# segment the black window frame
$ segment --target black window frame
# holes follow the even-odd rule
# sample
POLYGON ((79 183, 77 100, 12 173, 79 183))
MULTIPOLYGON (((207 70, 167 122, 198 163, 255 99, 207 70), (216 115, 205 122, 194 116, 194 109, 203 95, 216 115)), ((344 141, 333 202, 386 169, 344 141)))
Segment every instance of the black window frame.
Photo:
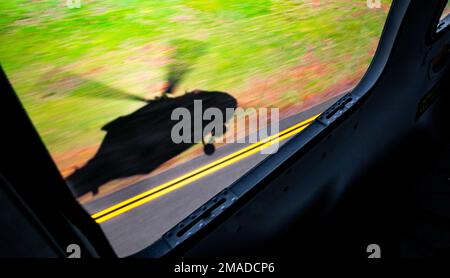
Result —
MULTIPOLYGON (((319 141, 325 137, 330 131, 334 129, 352 113, 358 108, 362 106, 366 98, 371 94, 386 66, 389 61, 390 54, 396 43, 396 39, 406 13, 412 1, 408 0, 393 0, 391 8, 383 30, 377 50, 365 74, 356 87, 342 98, 334 105, 328 109, 308 127, 299 134, 295 136, 275 154, 267 158, 228 188, 221 192, 216 196, 222 196, 226 192, 232 191, 234 196, 238 197, 238 201, 230 203, 229 208, 238 205, 257 192, 260 183, 271 176, 276 175, 280 166, 290 160, 297 159, 302 156, 319 141), (326 118, 327 113, 333 113, 331 119, 326 118), (341 102, 346 102, 345 108, 340 108, 341 102), (339 113, 334 113, 338 109, 339 113)), ((46 151, 46 158, 45 163, 52 163, 48 174, 53 176, 48 181, 57 181, 57 185, 61 185, 64 181, 46 148, 38 137, 33 124, 28 120, 28 125, 34 132, 35 147, 46 151)), ((132 256, 159 257, 167 254, 175 249, 160 240, 132 256)), ((436 22, 433 26, 430 36, 431 40, 437 40, 449 31, 450 15, 444 19, 447 25, 439 30, 439 20, 448 1, 443 0, 442 8, 437 16, 436 22)), ((221 218, 226 217, 228 208, 223 212, 216 216, 213 222, 204 226, 201 232, 205 233, 219 223, 221 218)), ((177 227, 175 227, 167 233, 176 231, 177 227)), ((78 211, 74 211, 71 215, 81 213, 78 211)), ((27 116, 26 112, 22 108, 22 113, 27 116)), ((86 220, 85 214, 81 217, 86 220)), ((186 237, 185 242, 190 240, 186 237)), ((93 223, 97 224, 91 219, 93 223)))
MULTIPOLYGON (((180 222, 183 226, 177 225, 166 233, 155 243, 130 257, 142 258, 153 257, 175 257, 182 254, 195 244, 200 238, 217 227, 223 221, 262 189, 275 177, 282 172, 283 165, 291 163, 306 154, 315 145, 327 136, 352 114, 356 110, 362 106, 367 98, 371 95, 387 64, 403 22, 404 17, 413 0, 393 0, 392 5, 385 23, 377 50, 365 74, 355 88, 346 94, 324 112, 306 128, 283 145, 276 154, 271 155, 229 187, 223 190, 210 200, 225 199, 226 206, 224 210, 216 215, 201 228, 194 228, 189 231, 193 234, 187 237, 178 238, 176 242, 169 239, 170 235, 177 234, 185 226, 190 224, 190 216, 199 212, 195 211, 180 222), (231 202, 226 198, 234 198, 235 200, 231 202), (334 114, 330 119, 327 114, 334 114), (343 110, 341 103, 345 103, 343 110)), ((204 206, 209 207, 213 205, 209 200, 204 206)))

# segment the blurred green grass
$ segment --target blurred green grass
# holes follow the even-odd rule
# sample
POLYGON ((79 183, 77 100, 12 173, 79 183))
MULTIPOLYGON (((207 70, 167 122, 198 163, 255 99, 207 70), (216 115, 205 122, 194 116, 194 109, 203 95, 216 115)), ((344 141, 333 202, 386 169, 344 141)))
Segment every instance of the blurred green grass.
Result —
POLYGON ((135 110, 144 103, 120 96, 124 93, 140 97, 152 97, 159 94, 161 85, 167 78, 168 67, 175 65, 189 67, 179 87, 179 92, 196 89, 225 91, 240 99, 244 98, 252 79, 279 76, 280 82, 292 82, 282 76, 292 68, 307 62, 302 58, 311 53, 327 66, 327 73, 308 77, 302 87, 308 92, 300 92, 291 89, 279 93, 280 97, 271 105, 281 107, 302 101, 301 94, 316 94, 338 82, 367 68, 372 58, 370 54, 380 35, 387 15, 387 10, 369 10, 363 1, 340 0, 342 1, 322 0, 320 6, 311 5, 311 1, 293 0, 147 0, 103 0, 81 0, 81 9, 68 9, 63 1, 47 1, 11 0, 0 2, 0 61, 42 137, 52 153, 60 153, 98 144, 104 135, 100 128, 108 122, 135 110))

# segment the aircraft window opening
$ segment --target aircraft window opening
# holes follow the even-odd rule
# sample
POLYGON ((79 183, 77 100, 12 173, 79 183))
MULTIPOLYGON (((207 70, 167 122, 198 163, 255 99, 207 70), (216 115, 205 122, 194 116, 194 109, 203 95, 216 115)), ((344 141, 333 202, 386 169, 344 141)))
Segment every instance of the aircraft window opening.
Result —
MULTIPOLYGON (((128 1, 35 1, 12 0, 1 2, 2 18, 0 22, 0 57, 1 65, 73 195, 105 232, 119 256, 127 256, 151 244, 214 196, 238 180, 305 128, 359 83, 374 57, 392 1, 316 0, 171 0, 152 2, 142 0, 128 1)), ((207 220, 210 213, 224 206, 223 199, 216 199, 217 203, 184 226, 178 235, 183 236, 207 220)), ((328 113, 327 121, 340 114, 356 98, 350 98, 328 113)), ((225 206, 233 199, 233 192, 228 191, 225 206)))
POLYGON ((447 1, 447 3, 443 10, 439 20, 438 25, 436 31, 438 33, 442 32, 443 30, 447 29, 450 24, 450 1, 447 1))
POLYGON ((440 19, 441 20, 445 19, 446 17, 450 15, 450 1, 448 1, 444 9, 440 19))

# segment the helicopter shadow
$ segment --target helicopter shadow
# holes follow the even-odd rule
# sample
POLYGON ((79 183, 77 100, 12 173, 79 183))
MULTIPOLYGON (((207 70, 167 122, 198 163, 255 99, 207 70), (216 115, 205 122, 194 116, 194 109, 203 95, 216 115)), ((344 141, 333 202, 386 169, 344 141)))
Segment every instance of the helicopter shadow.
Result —
MULTIPOLYGON (((100 186, 110 181, 131 176, 147 174, 151 172, 167 161, 175 157, 200 142, 190 141, 192 143, 174 143, 171 137, 171 133, 174 126, 179 121, 171 120, 172 110, 179 108, 185 108, 194 116, 194 101, 202 100, 201 115, 209 108, 217 108, 222 112, 224 125, 231 117, 226 112, 226 108, 237 108, 237 100, 226 92, 196 90, 177 97, 170 97, 164 96, 154 100, 147 100, 145 105, 131 114, 119 117, 103 126, 102 130, 107 132, 96 154, 83 166, 72 173, 66 180, 75 195, 79 197, 90 192, 96 194, 100 186)), ((194 123, 195 118, 191 116, 191 135, 200 132, 194 123)), ((202 120, 202 128, 212 121, 202 120)), ((114 95, 121 95, 121 92, 115 92, 114 95)))

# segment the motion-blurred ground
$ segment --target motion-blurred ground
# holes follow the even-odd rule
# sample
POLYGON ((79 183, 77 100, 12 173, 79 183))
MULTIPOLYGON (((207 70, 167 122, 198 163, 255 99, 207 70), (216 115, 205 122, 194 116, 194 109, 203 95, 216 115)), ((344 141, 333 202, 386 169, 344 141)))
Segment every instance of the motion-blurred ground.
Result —
MULTIPOLYGON (((369 65, 377 46, 391 1, 383 1, 382 9, 369 9, 365 1, 343 0, 163 0, 102 0, 81 0, 81 9, 69 9, 64 1, 45 1, 12 0, 0 2, 0 61, 63 175, 67 177, 77 168, 82 167, 97 151, 105 135, 101 127, 121 116, 128 115, 146 105, 146 101, 158 97, 170 85, 175 84, 173 98, 195 89, 227 92, 237 100, 240 107, 279 107, 283 118, 304 110, 355 86, 369 65)), ((153 174, 188 160, 193 156, 201 154, 201 148, 195 146, 162 164, 153 174)), ((119 182, 113 182, 100 189, 100 193, 107 193, 142 177, 131 177, 119 182)))

